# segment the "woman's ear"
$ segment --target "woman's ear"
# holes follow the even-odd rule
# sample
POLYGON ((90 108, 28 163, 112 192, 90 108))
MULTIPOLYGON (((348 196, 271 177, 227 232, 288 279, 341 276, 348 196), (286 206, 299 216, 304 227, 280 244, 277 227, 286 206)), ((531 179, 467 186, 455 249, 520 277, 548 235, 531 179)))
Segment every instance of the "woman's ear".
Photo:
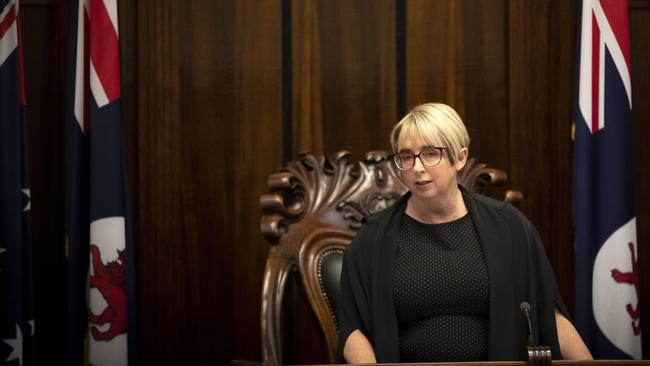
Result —
POLYGON ((467 161, 468 155, 468 148, 463 148, 459 153, 457 158, 456 167, 457 171, 460 171, 465 165, 467 161))

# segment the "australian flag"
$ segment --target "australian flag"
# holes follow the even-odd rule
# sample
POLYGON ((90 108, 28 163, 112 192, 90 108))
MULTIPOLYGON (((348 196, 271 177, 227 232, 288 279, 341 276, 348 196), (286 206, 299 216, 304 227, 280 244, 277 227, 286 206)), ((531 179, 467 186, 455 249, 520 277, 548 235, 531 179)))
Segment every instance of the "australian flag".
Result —
POLYGON ((634 169, 632 127, 632 108, 627 4, 626 0, 584 0, 580 7, 578 24, 576 81, 574 97, 574 119, 575 127, 573 197, 573 216, 576 240, 576 325, 595 358, 641 358, 641 341, 639 299, 639 279, 637 269, 637 243, 634 201, 634 169))
POLYGON ((68 365, 119 365, 136 364, 135 277, 134 243, 131 239, 131 225, 128 215, 128 194, 123 139, 120 75, 118 11, 116 0, 71 0, 71 27, 68 80, 68 99, 66 125, 66 224, 69 263, 68 280, 68 365))
POLYGON ((0 0, 0 363, 10 365, 34 365, 33 341, 35 330, 32 295, 31 228, 31 207, 27 160, 26 129, 24 117, 25 99, 19 13, 19 5, 17 0, 0 0))

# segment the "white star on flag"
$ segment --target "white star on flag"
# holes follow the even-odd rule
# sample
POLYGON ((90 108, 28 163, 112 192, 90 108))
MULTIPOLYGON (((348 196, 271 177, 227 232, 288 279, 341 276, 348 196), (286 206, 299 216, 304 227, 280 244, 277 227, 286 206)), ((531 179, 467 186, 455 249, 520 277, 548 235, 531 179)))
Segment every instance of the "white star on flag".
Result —
POLYGON ((12 347, 12 351, 5 361, 5 363, 13 360, 18 359, 19 365, 22 365, 23 351, 23 338, 22 333, 17 323, 16 325, 16 338, 10 339, 3 339, 3 341, 11 347, 12 347))
POLYGON ((30 189, 26 188, 28 189, 21 189, 22 193, 26 195, 28 199, 27 204, 23 210, 23 212, 31 209, 31 196, 30 189))
POLYGON ((28 324, 30 325, 31 331, 31 336, 34 336, 35 332, 35 322, 32 318, 32 320, 28 320, 28 324))

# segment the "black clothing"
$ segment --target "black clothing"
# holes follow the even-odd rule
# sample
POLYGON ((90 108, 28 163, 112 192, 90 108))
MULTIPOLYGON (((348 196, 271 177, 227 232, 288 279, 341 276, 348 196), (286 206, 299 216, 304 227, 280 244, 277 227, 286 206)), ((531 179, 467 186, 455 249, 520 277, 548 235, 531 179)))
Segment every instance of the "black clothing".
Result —
MULTIPOLYGON (((460 186, 464 201, 476 230, 485 260, 489 279, 488 360, 519 360, 521 349, 526 345, 528 332, 527 323, 519 308, 521 302, 526 301, 531 305, 531 318, 534 340, 537 344, 550 345, 554 359, 560 356, 555 319, 556 306, 568 319, 568 315, 559 293, 553 271, 545 255, 543 246, 537 232, 530 222, 517 210, 509 204, 471 193, 460 186)), ((359 329, 371 342, 378 362, 391 363, 400 362, 399 328, 393 297, 392 284, 399 227, 410 193, 406 193, 399 201, 382 212, 369 216, 346 251, 341 276, 341 290, 338 315, 340 334, 336 360, 343 362, 343 347, 348 337, 354 330, 359 329)))
POLYGON ((487 360, 488 350, 488 329, 489 293, 488 276, 480 244, 470 216, 466 215, 456 220, 439 224, 423 224, 404 213, 398 234, 395 264, 393 275, 393 296, 399 328, 400 362, 411 362, 476 361, 487 360))

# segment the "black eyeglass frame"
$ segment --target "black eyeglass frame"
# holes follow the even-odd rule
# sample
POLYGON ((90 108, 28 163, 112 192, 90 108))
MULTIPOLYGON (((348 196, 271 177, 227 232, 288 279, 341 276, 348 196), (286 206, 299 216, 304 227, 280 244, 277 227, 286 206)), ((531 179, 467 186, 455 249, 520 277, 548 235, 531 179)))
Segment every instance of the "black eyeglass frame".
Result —
POLYGON ((412 164, 407 168, 401 168, 397 161, 397 157, 402 153, 400 152, 396 153, 392 155, 393 161, 395 165, 399 170, 406 171, 412 168, 415 164, 416 158, 421 160, 420 161, 423 165, 429 167, 434 167, 440 164, 444 151, 449 149, 446 147, 427 147, 420 151, 417 155, 411 152, 411 156, 413 156, 412 164), (427 150, 440 150, 440 158, 436 164, 430 165, 426 163, 421 159, 420 155, 427 150))

